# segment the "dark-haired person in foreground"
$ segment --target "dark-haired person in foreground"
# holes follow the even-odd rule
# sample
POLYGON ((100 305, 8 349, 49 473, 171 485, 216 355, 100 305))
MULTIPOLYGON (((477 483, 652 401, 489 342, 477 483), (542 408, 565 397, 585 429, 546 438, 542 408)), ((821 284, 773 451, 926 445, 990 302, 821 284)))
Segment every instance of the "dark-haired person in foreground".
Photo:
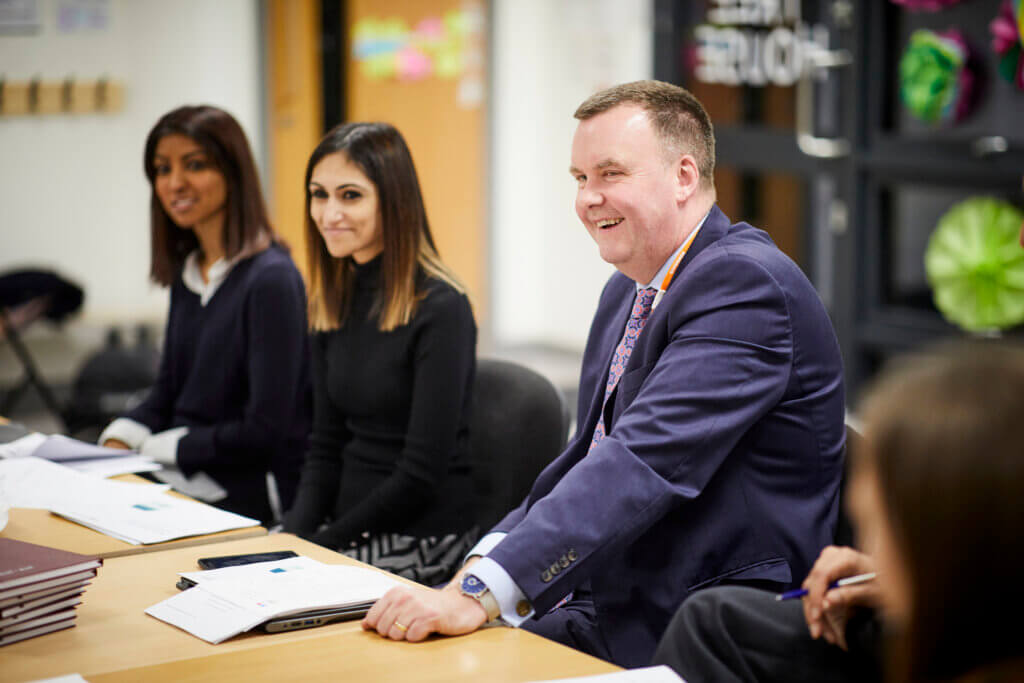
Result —
POLYGON ((694 595, 682 607, 658 649, 654 662, 667 664, 694 683, 705 681, 953 681, 985 683, 1015 683, 1024 679, 1024 646, 1017 627, 1024 600, 1019 574, 1024 554, 1024 469, 1020 445, 1020 420, 1024 410, 1024 348, 997 342, 958 344, 901 359, 888 367, 867 393, 861 412, 864 428, 861 446, 853 450, 849 505, 865 554, 848 548, 827 548, 804 583, 809 594, 800 602, 776 602, 772 594, 744 588, 718 588, 694 595), (874 581, 828 589, 833 580, 867 572, 878 573, 874 581))
POLYGON ((395 589, 383 597, 365 618, 364 627, 396 640, 421 641, 431 633, 458 634, 474 631, 491 618, 522 627, 624 666, 646 665, 677 606, 693 590, 727 581, 782 588, 803 577, 834 533, 844 440, 842 375, 839 348, 825 308, 801 270, 775 247, 767 234, 744 223, 733 224, 715 205, 713 131, 705 110, 687 90, 666 83, 644 81, 617 86, 592 96, 578 108, 570 171, 577 184, 576 211, 603 258, 617 268, 601 296, 584 355, 579 393, 577 432, 563 453, 540 474, 526 499, 479 542, 462 572, 442 591, 395 589))
POLYGON ((907 359, 890 368, 871 389, 860 412, 864 423, 864 447, 854 452, 849 506, 865 547, 878 569, 877 594, 882 616, 892 631, 886 658, 886 677, 896 681, 948 681, 1004 683, 1024 681, 1024 641, 1020 636, 1020 615, 1024 607, 1024 586, 1020 579, 1024 550, 1024 455, 1021 446, 1021 419, 1024 414, 1024 347, 996 342, 959 344, 907 359))
POLYGON ((211 106, 185 106, 165 114, 148 134, 143 162, 151 187, 151 279, 171 289, 171 301, 158 379, 145 402, 112 423, 100 435, 100 444, 137 449, 172 471, 155 474, 185 492, 223 508, 269 523, 273 518, 266 475, 272 472, 283 508, 294 499, 310 424, 309 363, 303 282, 288 253, 269 224, 252 154, 242 128, 227 112, 211 106))
POLYGON ((1024 551, 1024 460, 1021 456, 1019 423, 1024 411, 1024 348, 995 342, 956 345, 912 356, 888 368, 867 394, 862 411, 864 446, 854 449, 849 501, 865 553, 846 548, 827 547, 803 585, 810 592, 799 602, 776 602, 770 593, 741 587, 716 588, 697 594, 684 603, 659 646, 653 662, 670 666, 690 681, 826 682, 911 681, 1014 682, 1024 680, 1024 649, 1017 624, 1024 600, 1018 574, 1024 551), (877 571, 876 581, 829 589, 834 580, 877 571), (997 597, 977 595, 976 586, 991 586, 997 597))

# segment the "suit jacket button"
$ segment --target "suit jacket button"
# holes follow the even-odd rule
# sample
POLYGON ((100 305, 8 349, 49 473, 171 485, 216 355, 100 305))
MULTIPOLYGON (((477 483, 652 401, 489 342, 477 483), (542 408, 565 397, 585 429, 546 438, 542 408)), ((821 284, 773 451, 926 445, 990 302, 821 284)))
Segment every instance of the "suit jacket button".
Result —
POLYGON ((559 566, 557 562, 554 562, 550 568, 550 571, 552 575, 556 575, 561 572, 561 567, 559 566))
POLYGON ((558 564, 563 568, 567 568, 569 566, 570 562, 570 561, 566 555, 563 555, 559 560, 558 564))
POLYGON ((567 554, 568 559, 571 563, 578 559, 578 555, 574 549, 570 549, 567 554))
POLYGON ((529 614, 530 610, 530 606, 528 602, 524 600, 520 600, 516 605, 516 610, 517 614, 521 617, 525 617, 529 614))
POLYGON ((543 583, 549 583, 552 579, 552 575, 550 571, 546 569, 541 573, 540 577, 543 583))

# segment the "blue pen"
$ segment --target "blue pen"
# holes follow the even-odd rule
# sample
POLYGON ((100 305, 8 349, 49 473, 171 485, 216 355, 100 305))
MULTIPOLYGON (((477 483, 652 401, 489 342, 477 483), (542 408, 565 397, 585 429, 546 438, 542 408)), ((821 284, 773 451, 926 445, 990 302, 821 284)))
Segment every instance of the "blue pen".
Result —
MULTIPOLYGON (((876 578, 876 572, 867 573, 848 577, 835 581, 829 585, 829 589, 833 589, 844 586, 856 584, 872 580, 876 578)), ((775 599, 778 601, 793 599, 803 597, 809 593, 806 589, 801 588, 785 592, 777 595, 775 599)))

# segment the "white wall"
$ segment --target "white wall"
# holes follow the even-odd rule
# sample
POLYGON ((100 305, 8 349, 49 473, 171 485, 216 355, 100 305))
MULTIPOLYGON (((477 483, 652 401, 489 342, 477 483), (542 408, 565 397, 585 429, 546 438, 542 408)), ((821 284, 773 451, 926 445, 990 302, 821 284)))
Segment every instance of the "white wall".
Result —
MULTIPOLYGON (((125 108, 116 115, 49 116, 0 119, 0 270, 23 265, 51 266, 86 287, 84 315, 62 334, 37 324, 31 331, 35 349, 46 356, 48 378, 66 381, 85 353, 100 343, 105 325, 141 320, 160 325, 166 313, 166 293, 148 284, 148 187, 142 172, 142 147, 146 133, 161 113, 184 103, 213 103, 234 113, 248 133, 258 159, 262 159, 259 6, 258 0, 109 0, 109 26, 105 31, 65 34, 56 31, 57 0, 40 0, 42 32, 31 36, 0 36, 0 73, 10 80, 108 76, 125 84, 125 108)), ((491 177, 491 269, 495 342, 500 345, 545 344, 581 349, 601 287, 613 269, 599 259, 598 252, 573 212, 575 185, 567 172, 576 106, 592 92, 612 84, 652 75, 651 0, 494 0, 491 177)), ((0 386, 16 377, 17 364, 0 343, 0 386)))
POLYGON ((543 344, 582 349, 601 287, 614 269, 600 259, 597 249, 574 213, 575 183, 568 172, 572 136, 577 124, 572 115, 578 105, 594 91, 619 83, 653 76, 653 16, 651 0, 494 0, 493 31, 491 188, 491 267, 495 342, 500 345, 543 344))
MULTIPOLYGON (((45 346, 64 348, 56 368, 50 360, 47 374, 67 375, 99 336, 98 330, 108 323, 145 320, 160 324, 166 315, 167 293, 148 284, 148 187, 141 165, 145 136, 160 115, 181 104, 217 104, 235 115, 249 136, 258 160, 262 159, 260 45, 260 17, 258 0, 109 0, 107 29, 60 34, 56 25, 57 0, 39 0, 42 31, 30 36, 0 36, 0 73, 9 80, 60 80, 73 74, 85 80, 105 76, 124 84, 124 108, 115 114, 0 117, 0 270, 29 265, 52 267, 83 286, 87 295, 83 314, 60 338, 45 338, 49 333, 38 324, 31 331, 45 346)), ((16 375, 15 363, 0 344, 0 383, 16 375)))

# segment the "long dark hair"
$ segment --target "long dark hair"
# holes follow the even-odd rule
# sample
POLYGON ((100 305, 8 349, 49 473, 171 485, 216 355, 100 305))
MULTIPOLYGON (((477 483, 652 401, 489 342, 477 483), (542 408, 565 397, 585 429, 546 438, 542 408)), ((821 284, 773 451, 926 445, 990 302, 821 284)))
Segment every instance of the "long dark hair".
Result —
POLYGON ((868 466, 876 475, 883 507, 909 581, 909 618, 897 635, 892 654, 891 681, 946 680, 1024 655, 1018 620, 1024 608, 1024 584, 1021 580, 1024 540, 1024 347, 997 343, 973 343, 947 347, 915 357, 888 371, 867 396, 862 412, 864 423, 863 447, 855 452, 855 467, 868 466))
POLYGON ((313 330, 335 330, 344 323, 349 311, 354 266, 351 257, 335 258, 330 254, 310 214, 310 180, 314 168, 326 155, 342 153, 365 174, 377 189, 383 242, 382 263, 383 298, 375 304, 379 329, 386 331, 409 323, 423 293, 416 290, 416 272, 420 267, 428 275, 448 283, 461 292, 463 287, 441 260, 432 237, 414 164, 409 150, 399 131, 389 124, 352 122, 340 125, 329 131, 314 150, 308 162, 305 175, 305 215, 307 260, 309 274, 309 319, 313 330))
POLYGON ((218 171, 224 176, 227 190, 223 245, 226 258, 230 259, 244 252, 255 251, 278 240, 269 221, 254 160, 246 137, 241 127, 229 113, 212 106, 182 106, 162 116, 149 133, 145 144, 144 169, 152 188, 150 207, 151 225, 151 277, 154 282, 166 286, 172 283, 179 273, 188 254, 200 245, 193 231, 182 229, 173 223, 161 204, 155 190, 155 151, 160 139, 172 134, 184 135, 197 143, 211 159, 218 171))

